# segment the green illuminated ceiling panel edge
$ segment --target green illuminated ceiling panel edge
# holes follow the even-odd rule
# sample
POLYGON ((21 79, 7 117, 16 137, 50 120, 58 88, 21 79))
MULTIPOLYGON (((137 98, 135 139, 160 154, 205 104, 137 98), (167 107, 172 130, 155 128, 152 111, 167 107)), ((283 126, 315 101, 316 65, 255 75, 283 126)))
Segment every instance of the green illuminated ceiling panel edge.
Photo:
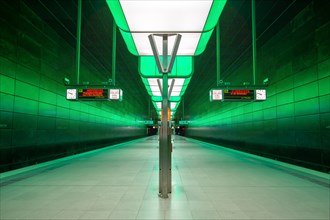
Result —
POLYGON ((128 49, 132 54, 137 55, 138 53, 132 35, 124 30, 129 30, 129 28, 125 17, 120 4, 119 0, 106 0, 106 1, 111 12, 117 25, 119 28, 122 35, 124 39, 128 49))
MULTIPOLYGON (((168 76, 170 78, 187 78, 192 76, 194 69, 194 60, 192 56, 177 56, 175 59, 172 71, 168 76)), ((153 56, 139 56, 139 68, 138 66, 140 76, 146 78, 160 78, 163 76, 162 75, 158 70, 155 59, 153 56)))

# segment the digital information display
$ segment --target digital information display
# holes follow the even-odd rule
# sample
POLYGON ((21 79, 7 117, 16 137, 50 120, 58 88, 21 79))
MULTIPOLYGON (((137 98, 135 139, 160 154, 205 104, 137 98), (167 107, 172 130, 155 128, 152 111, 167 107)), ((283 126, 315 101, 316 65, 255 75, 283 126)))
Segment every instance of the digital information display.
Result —
POLYGON ((224 89, 223 92, 224 96, 223 97, 224 101, 253 101, 254 99, 254 90, 245 89, 247 90, 239 89, 224 89))
POLYGON ((78 100, 108 100, 109 94, 109 89, 78 89, 78 100))
POLYGON ((233 102, 237 101, 238 102, 259 101, 265 101, 267 97, 266 96, 266 89, 260 89, 240 88, 226 88, 224 89, 211 89, 210 92, 210 101, 229 101, 233 102))
POLYGON ((104 101, 117 100, 122 101, 123 93, 121 89, 115 89, 101 88, 103 89, 97 88, 71 88, 66 90, 66 99, 69 100, 91 101, 104 101))

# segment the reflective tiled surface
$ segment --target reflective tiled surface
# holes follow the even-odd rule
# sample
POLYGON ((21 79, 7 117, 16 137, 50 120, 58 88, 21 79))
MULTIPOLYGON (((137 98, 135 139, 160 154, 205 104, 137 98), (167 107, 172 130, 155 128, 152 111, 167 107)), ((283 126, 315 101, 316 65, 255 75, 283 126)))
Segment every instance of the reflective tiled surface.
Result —
POLYGON ((330 195, 329 180, 316 178, 304 173, 292 170, 246 155, 222 148, 180 137, 174 137, 173 161, 173 184, 172 193, 168 199, 162 199, 158 197, 158 137, 154 136, 137 141, 74 158, 51 166, 38 172, 27 173, 11 182, 2 182, 0 211, 0 219, 131 219, 305 219, 329 219, 330 195))

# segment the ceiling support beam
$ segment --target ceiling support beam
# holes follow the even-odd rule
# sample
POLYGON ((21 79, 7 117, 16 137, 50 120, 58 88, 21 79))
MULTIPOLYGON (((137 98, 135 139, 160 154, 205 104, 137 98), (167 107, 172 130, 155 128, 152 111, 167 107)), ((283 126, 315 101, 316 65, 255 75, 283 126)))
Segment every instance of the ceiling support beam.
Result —
POLYGON ((82 0, 78 0, 77 15, 77 34, 76 39, 77 37, 76 48, 76 69, 77 79, 77 83, 79 86, 80 78, 80 53, 81 35, 81 18, 82 4, 82 0))
POLYGON ((116 40, 117 26, 114 20, 113 22, 113 31, 112 40, 113 38, 112 47, 112 76, 111 83, 114 87, 115 86, 116 80, 115 81, 116 73, 116 40))
POLYGON ((256 55, 256 25, 255 8, 255 0, 251 0, 251 5, 252 19, 251 24, 252 22, 252 59, 253 77, 253 85, 256 85, 256 70, 257 66, 256 55))
POLYGON ((156 63, 159 72, 162 73, 170 73, 172 70, 174 62, 175 59, 178 51, 180 42, 182 37, 179 33, 174 35, 176 36, 173 48, 171 54, 170 58, 170 62, 168 62, 168 37, 169 37, 175 34, 151 34, 148 37, 156 63), (163 62, 161 62, 160 55, 157 48, 154 36, 158 36, 162 37, 163 49, 163 62), (165 54, 166 51, 166 56, 165 54))
POLYGON ((171 94, 174 86, 175 80, 173 77, 169 90, 169 95, 167 96, 171 97, 171 94))
POLYGON ((220 65, 220 21, 218 21, 216 28, 216 64, 217 80, 217 85, 218 87, 221 83, 220 72, 221 74, 220 65))

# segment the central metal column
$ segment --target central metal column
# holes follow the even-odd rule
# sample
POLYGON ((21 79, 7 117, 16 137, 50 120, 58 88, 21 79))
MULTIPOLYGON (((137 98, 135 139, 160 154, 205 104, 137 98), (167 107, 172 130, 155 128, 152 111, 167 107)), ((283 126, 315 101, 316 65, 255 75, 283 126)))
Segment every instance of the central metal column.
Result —
MULTIPOLYGON (((156 62, 159 72, 163 74, 162 77, 162 88, 159 89, 162 91, 162 104, 161 127, 159 137, 159 196, 163 198, 168 198, 168 193, 171 193, 172 189, 171 182, 172 177, 171 172, 171 162, 172 160, 171 155, 172 151, 171 136, 171 129, 169 123, 169 118, 170 118, 168 110, 170 105, 169 104, 169 97, 170 95, 168 91, 168 73, 170 73, 172 69, 179 46, 182 35, 176 33, 176 37, 173 49, 171 53, 171 58, 169 63, 168 60, 168 37, 174 34, 165 34, 157 35, 162 37, 163 47, 163 52, 162 61, 161 61, 154 38, 154 33, 148 36, 151 46, 156 62)), ((160 88, 161 87, 159 78, 157 81, 160 88)), ((172 92, 174 79, 173 79, 171 87, 172 92)))
MULTIPOLYGON (((162 86, 162 102, 161 129, 159 147, 159 196, 163 198, 168 198, 168 195, 171 191, 171 166, 169 158, 171 157, 170 153, 169 138, 168 112, 169 101, 168 96, 168 75, 166 69, 163 74, 162 81, 163 81, 162 86)), ((162 61, 163 67, 167 68, 168 64, 168 36, 163 34, 163 59, 162 61)))

